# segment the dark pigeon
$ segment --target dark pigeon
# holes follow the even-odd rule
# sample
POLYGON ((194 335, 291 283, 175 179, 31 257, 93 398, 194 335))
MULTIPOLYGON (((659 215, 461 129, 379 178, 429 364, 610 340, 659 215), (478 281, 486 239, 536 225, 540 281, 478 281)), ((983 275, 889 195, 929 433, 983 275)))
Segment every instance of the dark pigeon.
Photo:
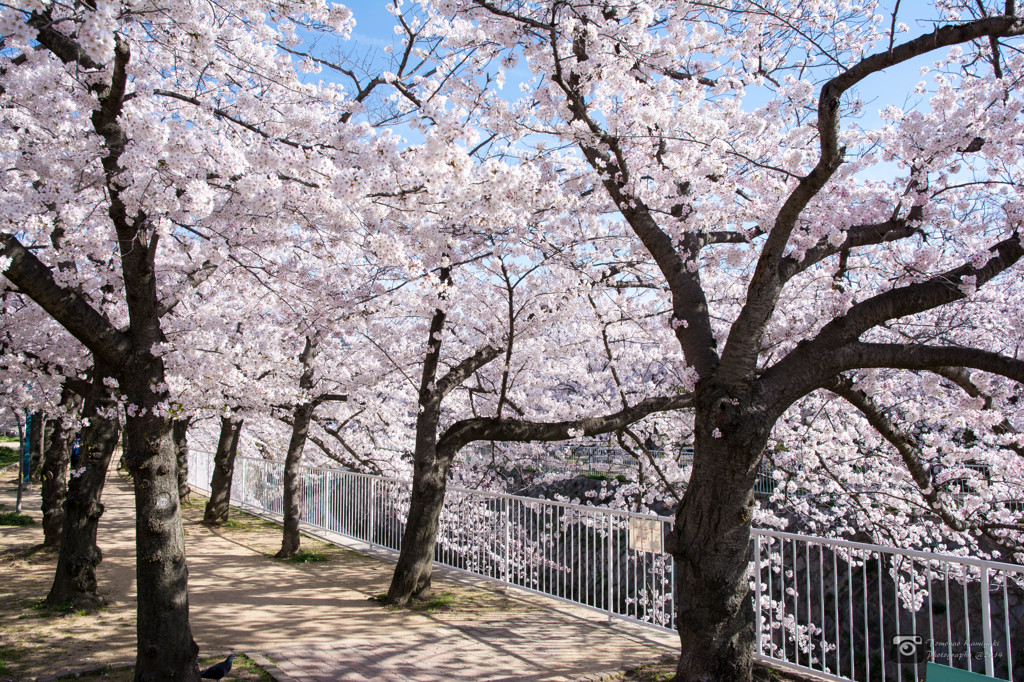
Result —
POLYGON ((207 668, 201 671, 200 676, 202 678, 219 680, 226 676, 230 672, 235 654, 230 654, 225 660, 207 668))

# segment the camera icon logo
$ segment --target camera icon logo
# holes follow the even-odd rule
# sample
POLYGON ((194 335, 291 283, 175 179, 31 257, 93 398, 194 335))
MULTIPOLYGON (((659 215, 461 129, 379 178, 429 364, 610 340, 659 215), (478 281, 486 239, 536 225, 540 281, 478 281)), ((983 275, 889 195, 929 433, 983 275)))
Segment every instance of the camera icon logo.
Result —
POLYGON ((892 637, 891 643, 894 657, 901 663, 920 663, 927 660, 929 651, 922 636, 914 634, 897 634, 892 637))

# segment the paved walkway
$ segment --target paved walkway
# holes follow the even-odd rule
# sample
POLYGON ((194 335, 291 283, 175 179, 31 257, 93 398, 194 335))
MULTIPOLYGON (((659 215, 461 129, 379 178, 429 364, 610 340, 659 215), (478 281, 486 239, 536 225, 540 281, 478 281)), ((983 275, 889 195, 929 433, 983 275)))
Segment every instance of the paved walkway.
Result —
MULTIPOLYGON (((340 556, 324 563, 293 565, 267 558, 280 538, 274 532, 252 533, 210 530, 195 523, 186 525, 192 632, 204 656, 234 651, 248 653, 279 680, 597 680, 625 667, 652 661, 675 647, 675 637, 619 621, 611 624, 601 614, 513 589, 503 598, 500 585, 442 569, 436 587, 445 590, 445 581, 467 583, 488 593, 487 602, 504 604, 501 608, 468 609, 436 614, 385 609, 368 598, 386 591, 392 568, 391 558, 353 541, 340 556)), ((134 512, 130 486, 125 480, 112 476, 103 497, 106 508, 98 533, 105 558, 98 571, 101 592, 112 602, 104 615, 111 620, 126 612, 134 623, 134 512)), ((65 662, 68 669, 84 670, 101 662, 128 662, 134 659, 134 637, 123 634, 110 640, 100 660, 65 662)), ((30 545, 42 541, 38 524, 3 537, 4 544, 30 545)), ((0 502, 13 509, 15 477, 8 471, 0 479, 0 502)), ((38 518, 37 487, 27 500, 26 511, 38 518)))

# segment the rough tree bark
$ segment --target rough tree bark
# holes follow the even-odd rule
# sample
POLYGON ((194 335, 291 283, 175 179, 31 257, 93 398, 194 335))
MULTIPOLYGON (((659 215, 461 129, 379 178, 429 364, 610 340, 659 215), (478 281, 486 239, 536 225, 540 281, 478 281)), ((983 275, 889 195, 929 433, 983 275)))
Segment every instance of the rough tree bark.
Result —
POLYGON ((751 521, 755 504, 753 490, 757 469, 767 438, 764 419, 745 404, 734 405, 729 393, 713 386, 700 386, 695 396, 695 451, 703 453, 694 459, 694 467, 676 517, 676 525, 666 539, 667 549, 674 557, 676 570, 677 627, 681 646, 676 679, 715 680, 744 680, 751 674, 755 639, 753 609, 749 594, 747 571, 750 554, 751 521))
POLYGON ((407 604, 412 598, 422 598, 428 595, 431 585, 432 569, 439 518, 443 506, 447 476, 453 453, 437 451, 436 431, 440 413, 438 405, 422 410, 418 416, 414 462, 413 484, 406 527, 403 535, 401 551, 386 598, 387 604, 407 604))
MULTIPOLYGON (((287 558, 295 555, 300 548, 301 536, 299 532, 300 516, 300 493, 298 488, 299 474, 303 451, 307 438, 315 403, 311 401, 295 405, 292 418, 292 431, 285 460, 283 482, 283 496, 284 518, 281 548, 275 556, 279 558, 287 558)), ((313 388, 314 369, 312 363, 317 353, 317 341, 315 337, 307 336, 299 360, 303 368, 299 383, 300 390, 306 394, 313 388)))
POLYGON ((29 427, 27 424, 23 427, 20 414, 16 414, 19 436, 18 442, 19 442, 17 458, 18 464, 18 471, 16 501, 15 511, 21 514, 23 506, 24 482, 25 478, 24 457, 24 451, 26 444, 26 436, 25 429, 29 427))
POLYGON ((118 442, 119 427, 116 415, 116 403, 100 380, 94 382, 84 397, 82 412, 84 422, 78 467, 71 474, 64 503, 64 518, 55 577, 44 603, 54 607, 70 603, 77 609, 96 609, 104 603, 97 591, 95 570, 102 560, 102 554, 97 542, 98 522, 104 511, 101 498, 110 461, 118 442))
POLYGON ((190 489, 188 482, 188 450, 187 431, 192 418, 175 419, 172 423, 172 435, 174 443, 177 466, 178 488, 179 501, 188 501, 190 489))
POLYGON ((205 509, 203 523, 212 526, 219 526, 228 521, 230 513, 230 499, 234 468, 234 463, 237 452, 238 441, 243 420, 239 419, 235 421, 230 417, 222 417, 220 435, 214 458, 214 466, 211 481, 211 494, 205 509))
POLYGON ((31 412, 31 422, 32 426, 30 434, 29 445, 30 451, 29 474, 29 482, 34 484, 41 482, 44 443, 45 441, 45 421, 43 412, 39 410, 31 412))
MULTIPOLYGON (((56 419, 47 420, 45 441, 47 445, 43 461, 41 481, 44 545, 50 547, 59 546, 64 519, 64 504, 68 486, 67 479, 71 448, 75 433, 74 429, 66 429, 62 419, 59 415, 56 419)), ((77 410, 82 402, 66 387, 63 391, 61 403, 65 410, 77 410)))
POLYGON ((284 518, 281 549, 274 555, 278 558, 287 558, 295 555, 300 548, 301 538, 299 527, 301 519, 299 481, 300 466, 314 406, 310 403, 304 403, 295 406, 292 419, 293 425, 284 467, 283 491, 284 518))
POLYGON ((451 462, 451 456, 438 457, 436 445, 431 444, 421 449, 417 448, 417 455, 434 454, 432 463, 417 457, 414 463, 413 492, 411 497, 407 523, 402 542, 402 548, 386 598, 386 604, 407 604, 412 598, 427 598, 431 587, 432 572, 439 518, 443 507, 447 475, 451 462))
POLYGON ((150 391, 149 386, 164 386, 163 363, 148 353, 146 358, 122 374, 119 380, 126 394, 142 405, 140 412, 127 419, 126 427, 128 447, 123 456, 133 480, 136 519, 137 635, 136 681, 172 678, 198 681, 198 648, 191 635, 187 584, 188 573, 178 494, 175 453, 170 421, 159 415, 160 407, 168 399, 165 392, 150 391))

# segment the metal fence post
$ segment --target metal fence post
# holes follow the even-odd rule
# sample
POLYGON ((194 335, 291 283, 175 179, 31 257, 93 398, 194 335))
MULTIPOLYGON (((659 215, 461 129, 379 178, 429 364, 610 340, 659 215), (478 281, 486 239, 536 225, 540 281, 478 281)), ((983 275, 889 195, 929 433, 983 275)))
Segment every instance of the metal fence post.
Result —
POLYGON ((371 546, 375 544, 374 540, 375 534, 375 505, 374 503, 376 495, 376 479, 370 478, 370 494, 368 498, 369 511, 368 515, 369 519, 368 540, 371 546))
POLYGON ((246 472, 248 465, 248 460, 244 456, 241 460, 239 487, 240 494, 239 495, 239 504, 244 506, 246 498, 245 492, 246 486, 246 472))
POLYGON ((504 521, 504 581, 506 584, 506 593, 511 584, 511 560, 510 537, 510 507, 508 498, 502 497, 502 505, 504 521))
POLYGON ((991 613, 989 575, 988 566, 981 566, 981 596, 982 618, 983 640, 985 663, 985 674, 990 677, 994 675, 994 647, 992 639, 991 624, 991 613))
POLYGON ((613 552, 612 545, 613 522, 611 513, 607 513, 607 535, 606 542, 607 546, 606 559, 607 602, 608 619, 611 623, 613 619, 613 608, 612 604, 613 596, 612 567, 613 552))
POLYGON ((755 547, 755 571, 754 580, 755 584, 756 632, 756 650, 758 654, 763 653, 762 644, 762 596, 761 573, 760 535, 754 533, 755 547))

